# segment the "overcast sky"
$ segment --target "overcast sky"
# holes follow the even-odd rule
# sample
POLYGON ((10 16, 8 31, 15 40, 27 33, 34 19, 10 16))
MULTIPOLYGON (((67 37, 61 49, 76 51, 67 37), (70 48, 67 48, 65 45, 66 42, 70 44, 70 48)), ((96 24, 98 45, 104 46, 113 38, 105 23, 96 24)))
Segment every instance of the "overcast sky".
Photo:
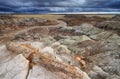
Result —
POLYGON ((0 13, 49 13, 53 12, 51 13, 58 12, 120 12, 120 0, 0 0, 0 13))

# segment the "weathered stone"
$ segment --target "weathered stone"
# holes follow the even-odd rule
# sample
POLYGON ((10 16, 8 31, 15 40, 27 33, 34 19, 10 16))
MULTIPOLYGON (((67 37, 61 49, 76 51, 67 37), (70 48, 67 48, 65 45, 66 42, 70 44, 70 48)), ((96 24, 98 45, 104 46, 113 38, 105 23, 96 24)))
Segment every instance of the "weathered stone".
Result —
POLYGON ((5 62, 9 60, 13 57, 13 54, 8 51, 5 45, 1 45, 0 48, 0 63, 5 62))
MULTIPOLYGON (((120 60, 118 59, 114 59, 108 63, 107 66, 104 67, 104 70, 110 73, 113 73, 119 76, 120 76, 120 70, 119 72, 120 68, 120 65, 119 67, 120 63, 120 60)), ((117 57, 117 56, 116 55, 116 57, 117 57)))
POLYGON ((72 57, 71 56, 72 53, 71 52, 66 45, 60 45, 60 43, 58 42, 56 42, 52 44, 52 49, 53 47, 54 51, 61 60, 61 61, 66 63, 71 64, 73 65, 74 63, 74 61, 72 57))
POLYGON ((23 54, 23 57, 24 55, 27 59, 32 52, 33 54, 33 50, 31 50, 32 48, 30 44, 23 44, 12 42, 8 43, 7 42, 6 46, 8 50, 16 54, 23 54))
POLYGON ((119 56, 120 55, 119 48, 114 48, 113 50, 109 50, 104 52, 105 53, 100 53, 96 55, 90 57, 90 60, 94 62, 94 64, 98 65, 99 66, 106 72, 110 74, 112 73, 112 74, 116 75, 120 75, 120 70, 119 72, 120 68, 120 65, 119 67, 120 63, 119 56))
POLYGON ((68 38, 64 39, 62 39, 61 38, 60 43, 67 45, 69 49, 73 52, 80 51, 82 49, 79 47, 77 47, 77 44, 85 41, 89 41, 94 42, 94 40, 93 40, 87 36, 85 35, 81 35, 83 36, 72 36, 68 38))
POLYGON ((56 54, 70 54, 71 52, 68 48, 68 47, 64 45, 60 45, 56 50, 58 50, 58 53, 56 54))
POLYGON ((72 45, 78 43, 74 40, 70 39, 62 39, 58 41, 62 44, 68 45, 72 45))
POLYGON ((69 31, 70 32, 75 30, 71 27, 62 27, 64 28, 60 28, 59 30, 65 32, 65 31, 69 31))
POLYGON ((87 36, 85 35, 81 35, 83 36, 72 36, 71 39, 81 42, 90 40, 91 41, 93 40, 91 39, 87 36))
POLYGON ((106 79, 120 79, 120 76, 115 75, 111 75, 106 79))
POLYGON ((83 72, 83 79, 91 79, 86 72, 83 72))
POLYGON ((111 51, 118 50, 120 48, 119 45, 116 44, 118 43, 112 42, 109 43, 103 42, 104 48, 107 50, 111 51))
POLYGON ((97 27, 106 29, 119 30, 120 30, 120 21, 104 21, 99 23, 98 22, 97 27))
POLYGON ((112 34, 112 33, 105 31, 104 31, 100 33, 95 35, 89 36, 93 39, 102 40, 107 40, 112 34))
POLYGON ((2 63, 0 63, 0 79, 22 79, 20 78, 25 79, 26 79, 28 71, 29 65, 29 61, 25 59, 23 55, 21 54, 19 55, 18 55, 12 59, 6 62, 2 63))
POLYGON ((76 30, 80 30, 81 34, 86 34, 94 28, 93 25, 86 23, 85 23, 80 26, 75 26, 74 29, 76 30))
POLYGON ((106 79, 109 75, 109 74, 103 71, 100 67, 96 66, 94 66, 93 68, 93 72, 92 70, 89 74, 92 79, 106 79))
POLYGON ((33 66, 33 67, 30 71, 27 79, 62 79, 62 77, 58 76, 51 72, 47 70, 41 66, 33 66))
POLYGON ((51 45, 53 49, 54 48, 58 48, 60 46, 60 42, 56 42, 51 45))
POLYGON ((74 46, 68 46, 69 48, 72 52, 73 53, 75 53, 81 51, 81 48, 74 46))
POLYGON ((52 37, 50 36, 45 36, 43 37, 42 37, 40 41, 45 43, 45 44, 49 46, 50 45, 55 42, 57 41, 52 37))
POLYGON ((115 16, 110 19, 113 20, 120 21, 120 15, 115 15, 115 16))
POLYGON ((120 36, 116 35, 118 34, 113 34, 108 40, 109 42, 113 42, 118 44, 119 46, 120 42, 120 36))
POLYGON ((101 32, 102 32, 102 30, 97 28, 90 24, 85 23, 84 25, 84 23, 80 26, 75 26, 74 29, 76 30, 75 33, 77 31, 78 32, 85 35, 89 35, 89 36, 97 34, 101 32))
MULTIPOLYGON (((69 75, 70 77, 78 79, 79 78, 83 78, 83 74, 81 70, 77 71, 79 70, 77 69, 73 66, 66 63, 60 61, 55 58, 57 57, 50 55, 52 54, 47 53, 43 53, 41 52, 36 48, 28 44, 27 46, 22 45, 24 44, 17 43, 17 45, 18 45, 20 49, 19 50, 19 53, 27 53, 27 54, 30 53, 29 57, 28 58, 29 62, 30 61, 31 66, 34 66, 31 64, 38 64, 53 72, 63 72, 65 74, 69 75), (24 51, 24 50, 28 50, 25 52, 24 51)), ((18 51, 18 50, 14 49, 8 44, 7 47, 8 49, 15 52, 18 51)), ((12 46, 16 48, 16 44, 14 43, 9 43, 15 46, 12 46)))
POLYGON ((55 53, 54 54, 54 49, 51 47, 46 47, 42 49, 41 52, 52 54, 54 55, 55 53))

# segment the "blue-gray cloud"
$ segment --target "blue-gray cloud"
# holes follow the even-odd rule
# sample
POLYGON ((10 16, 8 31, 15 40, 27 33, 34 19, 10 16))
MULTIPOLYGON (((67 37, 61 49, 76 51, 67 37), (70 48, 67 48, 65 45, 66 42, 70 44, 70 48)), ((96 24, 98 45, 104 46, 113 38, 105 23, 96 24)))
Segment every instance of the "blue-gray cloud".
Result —
POLYGON ((120 12, 120 0, 0 0, 0 13, 47 13, 62 12, 120 12))
POLYGON ((97 9, 97 7, 102 8, 116 8, 117 9, 118 8, 119 10, 120 6, 120 0, 93 0, 89 1, 87 0, 86 4, 89 5, 86 7, 94 7, 92 8, 96 7, 97 9))

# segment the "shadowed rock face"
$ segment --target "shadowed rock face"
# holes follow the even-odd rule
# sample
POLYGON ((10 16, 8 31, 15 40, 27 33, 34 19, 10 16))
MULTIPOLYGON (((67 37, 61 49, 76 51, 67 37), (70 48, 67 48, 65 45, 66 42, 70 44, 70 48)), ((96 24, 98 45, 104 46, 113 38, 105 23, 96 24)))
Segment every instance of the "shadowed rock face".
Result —
POLYGON ((102 22, 97 24, 97 27, 106 29, 119 30, 120 30, 120 21, 104 21, 102 22))
POLYGON ((112 20, 100 22, 101 23, 97 23, 96 27, 103 29, 112 31, 120 35, 120 21, 118 20, 116 20, 112 19, 112 20))
POLYGON ((117 15, 113 17, 112 16, 111 20, 120 21, 120 15, 117 15))
POLYGON ((81 25, 83 23, 92 23, 90 24, 97 25, 95 24, 106 20, 106 18, 99 17, 95 16, 91 17, 86 17, 85 15, 81 15, 77 14, 79 15, 73 15, 75 14, 71 15, 73 14, 69 15, 65 15, 65 17, 61 19, 59 19, 67 23, 68 26, 72 26, 81 25))

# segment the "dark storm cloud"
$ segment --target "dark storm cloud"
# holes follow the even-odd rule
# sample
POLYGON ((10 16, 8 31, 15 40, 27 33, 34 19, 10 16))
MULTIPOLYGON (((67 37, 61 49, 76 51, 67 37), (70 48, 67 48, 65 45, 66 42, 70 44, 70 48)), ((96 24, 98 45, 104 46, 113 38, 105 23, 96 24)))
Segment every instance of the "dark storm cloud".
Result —
POLYGON ((14 12, 12 13, 44 13, 59 12, 106 12, 104 11, 108 12, 112 12, 112 11, 116 12, 120 12, 120 0, 0 0, 0 13, 5 13, 3 12, 8 13, 6 12, 10 13, 14 12))
POLYGON ((89 5, 86 7, 94 7, 92 8, 96 7, 97 9, 97 7, 104 8, 117 8, 115 9, 120 8, 120 0, 88 0, 90 1, 87 0, 86 4, 89 5))
POLYGON ((106 6, 112 8, 116 8, 120 9, 120 0, 115 0, 113 1, 112 1, 108 3, 106 3, 106 6))

